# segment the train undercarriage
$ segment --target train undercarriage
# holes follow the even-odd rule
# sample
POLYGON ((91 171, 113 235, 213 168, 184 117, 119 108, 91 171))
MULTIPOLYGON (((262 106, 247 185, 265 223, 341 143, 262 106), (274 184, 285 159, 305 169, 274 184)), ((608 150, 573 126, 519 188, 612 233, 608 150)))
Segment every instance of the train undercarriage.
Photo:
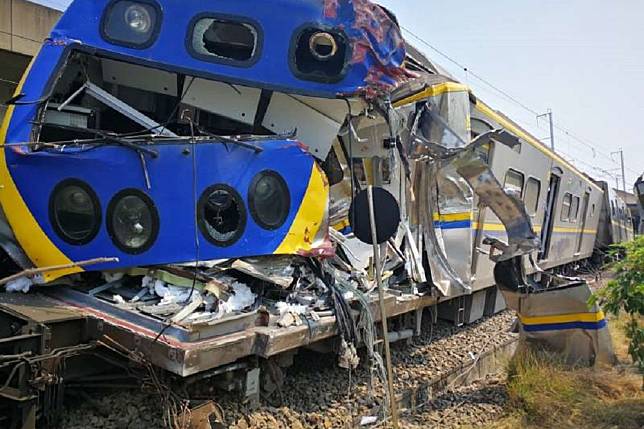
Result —
MULTIPOLYGON (((301 348, 338 355, 340 365, 342 360, 338 323, 334 315, 308 316, 297 325, 278 329, 269 326, 260 311, 211 326, 188 329, 164 324, 148 316, 128 311, 97 297, 96 287, 83 291, 69 287, 56 287, 33 294, 0 294, 0 373, 3 384, 0 388, 0 413, 3 427, 27 429, 39 427, 55 427, 60 417, 65 395, 82 395, 85 389, 117 389, 139 385, 164 401, 168 424, 173 425, 185 418, 187 410, 202 407, 223 392, 233 392, 252 407, 259 406, 260 400, 277 401, 284 368, 290 365, 293 355, 301 348)), ((391 342, 407 340, 419 334, 423 317, 446 317, 458 324, 474 321, 484 315, 493 314, 506 308, 495 287, 477 294, 439 303, 438 297, 414 295, 389 289, 385 299, 390 329, 388 337, 391 342)), ((355 305, 350 310, 351 324, 358 325, 366 309, 375 322, 380 319, 377 296, 372 294, 365 309, 355 305)), ((217 421, 216 407, 210 409, 212 424, 217 421)), ((359 337, 358 342, 363 345, 366 339, 359 337)))

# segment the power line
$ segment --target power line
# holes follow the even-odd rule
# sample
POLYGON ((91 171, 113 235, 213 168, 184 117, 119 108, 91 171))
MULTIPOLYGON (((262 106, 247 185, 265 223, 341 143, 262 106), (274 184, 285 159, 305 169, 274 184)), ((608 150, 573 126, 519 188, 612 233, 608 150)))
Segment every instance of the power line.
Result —
MULTIPOLYGON (((515 97, 490 82, 453 58, 444 52, 432 45, 409 29, 405 27, 400 27, 415 39, 464 71, 468 75, 470 75, 503 96, 507 99, 535 116, 541 115, 538 111, 530 107, 515 97)), ((581 137, 557 123, 553 127, 564 134, 575 142, 593 151, 593 157, 599 154, 614 164, 618 164, 610 155, 598 149, 596 145, 581 137)), ((640 174, 627 167, 625 168, 633 174, 639 175, 640 174)), ((584 164, 591 165, 586 163, 584 164)))

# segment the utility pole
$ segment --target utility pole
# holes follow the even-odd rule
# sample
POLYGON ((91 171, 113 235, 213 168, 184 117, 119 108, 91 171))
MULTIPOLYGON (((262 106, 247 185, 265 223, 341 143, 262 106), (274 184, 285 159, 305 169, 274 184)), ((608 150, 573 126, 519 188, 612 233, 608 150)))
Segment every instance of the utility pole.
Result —
POLYGON ((611 152, 611 156, 619 153, 620 155, 621 169, 622 174, 622 178, 623 192, 627 192, 626 188, 625 169, 624 159, 623 148, 620 148, 619 151, 613 152, 611 152))
POLYGON ((548 116, 549 121, 550 137, 550 146, 553 151, 555 151, 554 131, 554 127, 552 110, 548 109, 547 113, 541 115, 537 115, 537 120, 542 117, 548 116))

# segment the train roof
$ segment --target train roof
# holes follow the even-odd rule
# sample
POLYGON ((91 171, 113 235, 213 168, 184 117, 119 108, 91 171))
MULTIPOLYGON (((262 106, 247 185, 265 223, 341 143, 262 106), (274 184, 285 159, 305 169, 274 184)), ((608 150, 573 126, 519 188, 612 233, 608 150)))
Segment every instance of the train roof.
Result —
POLYGON ((65 12, 52 32, 51 39, 56 43, 129 58, 133 62, 145 63, 175 71, 182 69, 190 73, 226 82, 330 98, 361 93, 379 93, 391 90, 408 77, 405 67, 405 45, 394 16, 384 8, 366 0, 255 0, 212 2, 200 0, 92 0, 75 0, 65 12), (326 33, 313 41, 309 39, 315 32, 326 33), (312 59, 309 48, 318 50, 312 59))
MULTIPOLYGON (((458 84, 457 90, 463 90, 458 87, 466 86, 438 64, 428 57, 411 43, 406 42, 407 52, 407 60, 406 65, 416 71, 425 74, 424 78, 408 81, 396 91, 399 100, 412 96, 416 93, 426 90, 428 85, 433 85, 437 83, 450 82, 458 84)), ((474 103, 481 113, 493 120, 503 127, 539 150, 545 155, 563 165, 590 185, 599 188, 591 177, 583 172, 549 148, 541 143, 538 139, 502 112, 491 108, 473 93, 470 89, 474 103)))

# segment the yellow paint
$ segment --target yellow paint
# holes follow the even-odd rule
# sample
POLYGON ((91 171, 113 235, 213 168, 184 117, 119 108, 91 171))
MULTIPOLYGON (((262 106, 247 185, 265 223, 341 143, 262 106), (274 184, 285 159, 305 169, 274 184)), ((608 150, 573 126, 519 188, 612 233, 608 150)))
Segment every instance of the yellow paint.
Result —
POLYGON ((316 163, 314 162, 312 168, 309 183, 305 194, 297 214, 286 237, 274 253, 277 254, 296 254, 301 251, 308 251, 312 249, 312 243, 324 221, 328 205, 329 197, 329 188, 328 183, 316 163))
POLYGON ((543 316, 520 316, 521 322, 525 325, 552 324, 578 322, 598 322, 604 319, 606 315, 601 311, 591 313, 575 313, 559 315, 543 316))
POLYGON ((350 223, 348 219, 345 219, 341 221, 332 226, 335 230, 340 231, 346 228, 346 227, 350 226, 350 223))
POLYGON ((443 214, 433 213, 433 221, 435 222, 439 221, 444 222, 463 221, 472 219, 472 212, 463 212, 459 213, 443 214))
POLYGON ((598 190, 603 192, 601 188, 593 183, 575 167, 549 149, 544 146, 531 136, 513 124, 507 119, 500 115, 488 106, 479 100, 477 100, 476 107, 480 112, 497 122, 507 130, 511 132, 516 136, 521 138, 534 147, 549 157, 555 160, 569 168, 573 172, 582 179, 589 185, 594 187, 598 190))
MULTIPOLYGON (((33 216, 19 192, 10 172, 6 161, 5 150, 13 150, 8 148, 0 148, 0 201, 8 221, 17 240, 29 258, 36 267, 46 267, 59 265, 72 264, 71 260, 54 245, 33 216)), ((48 282, 69 274, 83 272, 83 268, 76 267, 67 269, 52 271, 43 274, 44 279, 48 282)), ((0 132, 0 143, 5 143, 9 125, 16 106, 10 105, 7 110, 0 132)), ((15 95, 20 93, 32 64, 30 64, 16 89, 15 95)))
MULTIPOLYGON (((484 231, 505 231, 505 228, 503 224, 495 223, 485 223, 483 227, 484 231)), ((554 227, 552 232, 559 233, 577 233, 582 232, 579 228, 558 227, 554 227)), ((536 225, 532 227, 536 234, 540 232, 542 228, 540 225, 536 225)), ((584 229, 583 232, 585 234, 594 234, 598 231, 589 229, 584 229)), ((473 223, 473 228, 478 229, 478 223, 473 223)))
POLYGON ((466 92, 470 89, 465 85, 452 82, 446 82, 440 84, 431 86, 420 92, 398 101, 394 105, 395 108, 403 106, 421 100, 451 92, 466 92))

